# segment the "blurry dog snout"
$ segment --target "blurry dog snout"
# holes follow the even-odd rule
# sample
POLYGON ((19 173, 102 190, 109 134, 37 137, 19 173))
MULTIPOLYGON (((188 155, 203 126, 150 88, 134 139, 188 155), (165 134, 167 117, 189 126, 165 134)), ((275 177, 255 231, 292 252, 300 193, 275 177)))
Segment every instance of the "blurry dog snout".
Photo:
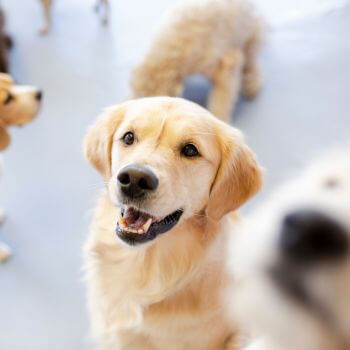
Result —
POLYGON ((331 260, 337 260, 343 258, 348 253, 348 241, 346 231, 337 222, 321 213, 313 210, 300 210, 289 214, 285 217, 282 226, 279 245, 283 256, 287 258, 294 263, 316 263, 327 262, 331 260))
POLYGON ((35 99, 39 101, 41 101, 43 94, 44 93, 40 90, 36 92, 35 95, 35 99))
POLYGON ((148 168, 144 166, 138 165, 130 165, 123 168, 119 173, 117 177, 119 187, 123 194, 131 198, 137 198, 142 196, 157 189, 159 181, 156 175, 148 168))

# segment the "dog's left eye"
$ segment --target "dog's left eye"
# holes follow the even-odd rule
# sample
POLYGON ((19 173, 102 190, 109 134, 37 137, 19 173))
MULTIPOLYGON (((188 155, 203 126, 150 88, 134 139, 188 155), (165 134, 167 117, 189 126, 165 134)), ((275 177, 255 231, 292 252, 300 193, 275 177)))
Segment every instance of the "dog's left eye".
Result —
POLYGON ((181 150, 181 154, 187 157, 192 157, 199 156, 199 153, 196 147, 192 144, 186 144, 181 150))
POLYGON ((10 94, 9 93, 4 101, 4 105, 6 105, 10 103, 14 98, 11 94, 10 94))
POLYGON ((134 142, 135 138, 134 133, 130 132, 126 132, 128 133, 125 133, 122 139, 122 142, 127 145, 132 145, 134 142))

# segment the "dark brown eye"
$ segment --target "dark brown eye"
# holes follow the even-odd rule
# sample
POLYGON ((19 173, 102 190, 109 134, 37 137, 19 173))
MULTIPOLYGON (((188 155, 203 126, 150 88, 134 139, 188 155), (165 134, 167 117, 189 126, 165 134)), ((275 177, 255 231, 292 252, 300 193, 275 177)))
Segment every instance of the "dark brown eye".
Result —
POLYGON ((131 145, 133 144, 135 139, 134 134, 135 133, 130 132, 126 132, 128 133, 125 133, 122 139, 123 143, 127 145, 131 145))
POLYGON ((6 105, 10 103, 14 98, 11 94, 10 94, 9 93, 4 101, 4 105, 6 105))
POLYGON ((199 153, 196 147, 192 144, 186 144, 181 150, 181 154, 187 157, 192 157, 199 156, 199 153))

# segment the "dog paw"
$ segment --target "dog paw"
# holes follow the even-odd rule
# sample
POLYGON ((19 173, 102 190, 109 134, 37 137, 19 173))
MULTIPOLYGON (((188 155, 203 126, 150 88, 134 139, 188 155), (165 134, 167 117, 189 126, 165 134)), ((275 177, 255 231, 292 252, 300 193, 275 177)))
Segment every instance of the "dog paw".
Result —
POLYGON ((104 16, 101 21, 102 25, 107 26, 109 22, 108 16, 104 16))
POLYGON ((39 31, 39 35, 43 36, 48 34, 49 32, 49 27, 47 26, 42 27, 39 31))
POLYGON ((5 262, 9 259, 11 255, 11 251, 9 247, 3 243, 0 243, 0 263, 4 263, 5 262))
POLYGON ((262 78, 258 71, 257 73, 256 71, 254 72, 247 72, 243 74, 242 89, 242 95, 247 99, 251 99, 255 98, 261 89, 262 83, 262 78))

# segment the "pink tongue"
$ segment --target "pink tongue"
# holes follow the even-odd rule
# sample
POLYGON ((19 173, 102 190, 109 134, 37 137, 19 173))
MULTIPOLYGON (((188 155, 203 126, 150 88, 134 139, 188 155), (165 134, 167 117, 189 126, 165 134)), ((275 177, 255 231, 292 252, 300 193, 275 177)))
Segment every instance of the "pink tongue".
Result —
POLYGON ((134 229, 140 229, 147 221, 150 217, 148 214, 142 213, 133 208, 129 208, 125 210, 123 218, 127 226, 134 229))

